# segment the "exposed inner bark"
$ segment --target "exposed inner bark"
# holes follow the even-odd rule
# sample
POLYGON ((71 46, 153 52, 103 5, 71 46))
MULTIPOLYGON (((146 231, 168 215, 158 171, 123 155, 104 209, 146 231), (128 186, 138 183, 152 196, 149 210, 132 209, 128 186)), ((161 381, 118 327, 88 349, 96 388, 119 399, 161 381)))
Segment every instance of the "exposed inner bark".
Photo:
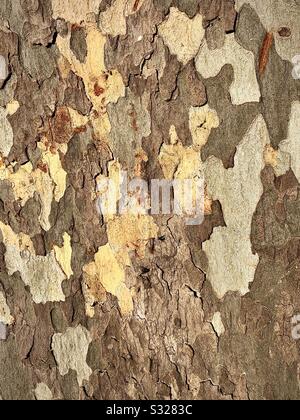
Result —
POLYGON ((0 400, 89 399, 208 399, 219 400, 300 399, 300 282, 300 143, 300 4, 283 0, 220 0, 4 0, 0 4, 0 400), (199 224, 188 226, 186 217, 174 214, 100 214, 98 205, 103 193, 99 183, 118 179, 124 170, 129 180, 142 179, 150 187, 152 180, 179 181, 204 177, 204 220, 199 224))

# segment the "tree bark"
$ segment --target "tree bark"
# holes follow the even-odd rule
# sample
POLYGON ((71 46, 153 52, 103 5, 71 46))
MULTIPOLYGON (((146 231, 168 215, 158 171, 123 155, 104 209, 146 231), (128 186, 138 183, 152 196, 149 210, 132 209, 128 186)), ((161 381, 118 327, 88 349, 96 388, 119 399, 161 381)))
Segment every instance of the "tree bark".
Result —
MULTIPOLYGON (((300 399, 300 281, 300 147, 300 6, 299 1, 267 0, 207 0, 1 0, 0 11, 0 399, 7 400, 93 400, 117 399, 220 400, 300 399), (150 205, 143 214, 100 211, 106 192, 101 186, 122 180, 143 180, 149 196, 152 180, 182 181, 204 179, 204 219, 191 225, 186 214, 152 214, 150 205)), ((137 189, 130 197, 135 209, 142 203, 137 189)), ((118 186, 115 198, 116 205, 124 197, 118 186)))

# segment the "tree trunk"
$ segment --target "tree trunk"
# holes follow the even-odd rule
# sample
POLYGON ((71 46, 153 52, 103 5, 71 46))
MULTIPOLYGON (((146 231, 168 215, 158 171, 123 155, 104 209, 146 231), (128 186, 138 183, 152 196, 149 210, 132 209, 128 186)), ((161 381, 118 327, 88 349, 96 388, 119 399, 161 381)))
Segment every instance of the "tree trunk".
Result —
POLYGON ((1 0, 0 11, 0 399, 131 399, 202 399, 224 400, 300 399, 300 280, 300 147, 300 1, 281 0, 75 0, 1 0), (183 195, 175 188, 190 179, 194 213, 184 207, 183 195), (155 197, 165 201, 172 196, 170 209, 164 209, 154 206, 155 197))

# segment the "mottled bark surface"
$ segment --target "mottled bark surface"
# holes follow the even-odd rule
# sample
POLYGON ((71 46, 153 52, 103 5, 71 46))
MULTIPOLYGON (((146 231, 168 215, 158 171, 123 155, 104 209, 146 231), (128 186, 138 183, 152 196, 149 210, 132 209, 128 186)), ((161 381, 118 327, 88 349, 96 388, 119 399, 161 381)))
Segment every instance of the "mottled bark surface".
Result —
POLYGON ((227 399, 300 399, 300 335, 296 325, 300 318, 300 258, 300 69, 295 56, 300 55, 300 1, 284 0, 0 0, 0 399, 227 399), (99 181, 118 178, 120 171, 127 171, 129 178, 164 179, 205 178, 205 219, 201 225, 189 226, 181 216, 121 215, 100 216, 97 207, 99 181))

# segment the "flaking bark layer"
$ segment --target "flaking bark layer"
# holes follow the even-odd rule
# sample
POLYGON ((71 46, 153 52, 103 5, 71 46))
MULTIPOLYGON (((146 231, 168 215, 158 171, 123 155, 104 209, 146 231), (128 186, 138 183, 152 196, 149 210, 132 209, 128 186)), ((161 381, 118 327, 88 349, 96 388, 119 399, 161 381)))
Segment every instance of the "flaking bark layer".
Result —
POLYGON ((210 399, 219 400, 300 399, 300 342, 292 331, 294 317, 300 314, 300 147, 300 72, 293 58, 300 53, 300 3, 283 0, 235 0, 1 0, 0 9, 0 399, 73 400, 132 399, 210 399), (152 179, 180 179, 205 176, 205 217, 201 225, 191 226, 180 216, 98 215, 99 180, 114 180, 125 170, 130 178, 139 177, 150 183, 152 179))

